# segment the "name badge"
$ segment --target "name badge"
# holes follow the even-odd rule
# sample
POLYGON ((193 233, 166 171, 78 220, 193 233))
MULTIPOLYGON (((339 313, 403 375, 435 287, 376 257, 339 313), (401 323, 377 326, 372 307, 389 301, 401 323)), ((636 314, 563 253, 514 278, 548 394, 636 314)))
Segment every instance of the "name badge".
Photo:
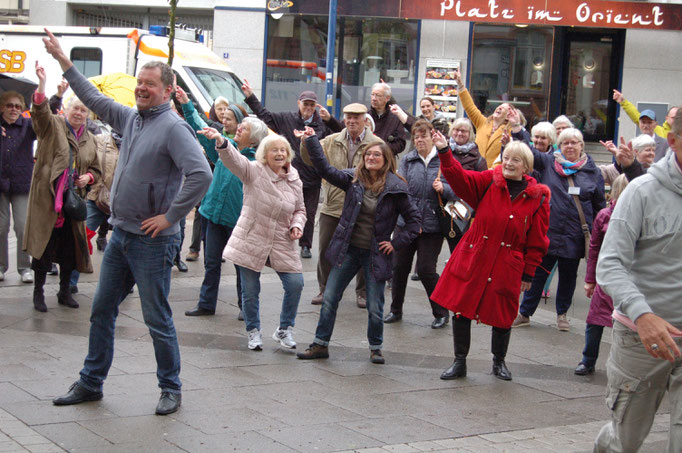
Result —
POLYGON ((571 195, 580 195, 580 187, 569 187, 568 189, 568 193, 571 195))

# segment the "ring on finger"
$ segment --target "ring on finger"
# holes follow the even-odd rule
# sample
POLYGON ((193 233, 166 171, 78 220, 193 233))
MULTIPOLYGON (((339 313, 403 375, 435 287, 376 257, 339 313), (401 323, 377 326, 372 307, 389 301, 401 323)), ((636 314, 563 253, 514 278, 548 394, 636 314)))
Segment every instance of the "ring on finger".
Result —
POLYGON ((657 351, 659 348, 659 347, 656 343, 652 343, 654 344, 651 344, 651 348, 653 351, 657 351))

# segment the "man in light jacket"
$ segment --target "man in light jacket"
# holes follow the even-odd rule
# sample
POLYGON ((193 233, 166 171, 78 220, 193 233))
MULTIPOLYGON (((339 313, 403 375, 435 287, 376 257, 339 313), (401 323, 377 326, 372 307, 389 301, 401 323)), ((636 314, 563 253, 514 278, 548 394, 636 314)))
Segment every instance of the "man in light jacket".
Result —
POLYGON ((682 452, 682 364, 680 349, 682 342, 682 286, 680 280, 682 267, 682 110, 676 114, 667 139, 672 151, 651 167, 646 174, 632 181, 620 197, 611 218, 597 264, 597 282, 613 299, 615 306, 612 349, 606 365, 608 378, 606 405, 612 410, 612 420, 602 428, 595 442, 594 452, 634 452, 639 450, 653 423, 656 412, 667 390, 670 394, 670 434, 668 452, 682 452))
POLYGON ((43 39, 47 52, 57 60, 73 90, 84 104, 123 136, 118 163, 111 189, 111 216, 109 220, 115 229, 105 252, 100 271, 100 279, 93 299, 88 353, 79 380, 74 383, 66 394, 53 400, 54 405, 68 405, 101 399, 103 382, 107 376, 113 359, 115 322, 120 304, 135 283, 138 287, 144 319, 152 338, 157 364, 157 376, 162 393, 155 413, 164 415, 176 412, 181 403, 180 361, 179 346, 167 298, 170 288, 170 272, 180 244, 179 222, 201 200, 212 180, 210 168, 190 126, 171 110, 169 103, 173 86, 173 72, 168 65, 158 62, 145 63, 138 76, 135 92, 137 110, 126 107, 101 94, 73 65, 54 36, 46 30, 48 37, 43 39))

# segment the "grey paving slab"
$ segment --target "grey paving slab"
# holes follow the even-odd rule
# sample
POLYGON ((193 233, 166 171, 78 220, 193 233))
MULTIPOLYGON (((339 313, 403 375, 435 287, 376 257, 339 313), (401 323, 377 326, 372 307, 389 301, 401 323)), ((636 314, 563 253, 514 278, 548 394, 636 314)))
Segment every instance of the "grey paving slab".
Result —
POLYGON ((61 423, 44 424, 34 427, 35 430, 61 447, 68 451, 84 451, 88 450, 93 451, 97 450, 101 447, 113 445, 110 442, 78 424, 74 422, 59 422, 61 423))
POLYGON ((254 410, 249 406, 224 406, 222 407, 215 407, 208 411, 196 410, 198 411, 184 410, 177 413, 175 418, 193 428, 206 434, 219 434, 234 431, 258 431, 284 428, 290 426, 264 413, 254 410))
POLYGON ((183 437, 190 436, 199 436, 201 432, 169 416, 163 417, 152 415, 132 417, 121 417, 103 420, 84 420, 77 422, 83 427, 115 444, 127 443, 132 441, 143 443, 148 440, 158 441, 171 433, 175 436, 183 437))
POLYGON ((288 447, 272 439, 257 432, 251 431, 244 432, 231 432, 227 434, 205 435, 198 437, 185 437, 175 439, 172 435, 169 440, 175 445, 185 451, 195 452, 199 453, 203 452, 210 453, 222 451, 247 452, 260 453, 264 452, 293 453, 299 451, 288 447))
POLYGON ((39 401, 35 402, 27 402, 4 404, 2 408, 20 420, 28 425, 35 425, 84 420, 110 419, 116 416, 104 408, 100 402, 91 402, 79 405, 58 407, 53 405, 51 401, 39 401))
POLYGON ((304 452, 337 451, 357 449, 371 447, 376 447, 382 445, 381 441, 371 438, 352 430, 338 424, 330 424, 326 425, 318 425, 302 427, 295 427, 278 430, 269 430, 261 433, 297 451, 304 452))
POLYGON ((0 407, 5 404, 9 403, 26 402, 35 401, 36 399, 34 396, 28 393, 16 386, 10 382, 2 382, 0 385, 0 407))
POLYGON ((461 435, 461 433, 409 416, 394 416, 367 420, 348 422, 342 422, 341 425, 387 444, 398 443, 407 443, 448 437, 451 436, 461 435))

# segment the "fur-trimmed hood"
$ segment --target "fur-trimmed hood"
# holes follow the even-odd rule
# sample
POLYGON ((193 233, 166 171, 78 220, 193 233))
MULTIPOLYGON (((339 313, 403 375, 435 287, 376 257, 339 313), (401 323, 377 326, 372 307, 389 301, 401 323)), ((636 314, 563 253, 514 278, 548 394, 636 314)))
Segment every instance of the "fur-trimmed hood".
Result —
MULTIPOLYGON (((548 186, 538 183, 535 178, 528 175, 523 175, 528 184, 524 192, 533 199, 538 198, 544 195, 548 203, 551 197, 551 192, 548 186)), ((507 183, 502 173, 502 166, 498 166, 493 169, 493 181, 497 187, 504 188, 502 187, 507 187, 507 183)))

